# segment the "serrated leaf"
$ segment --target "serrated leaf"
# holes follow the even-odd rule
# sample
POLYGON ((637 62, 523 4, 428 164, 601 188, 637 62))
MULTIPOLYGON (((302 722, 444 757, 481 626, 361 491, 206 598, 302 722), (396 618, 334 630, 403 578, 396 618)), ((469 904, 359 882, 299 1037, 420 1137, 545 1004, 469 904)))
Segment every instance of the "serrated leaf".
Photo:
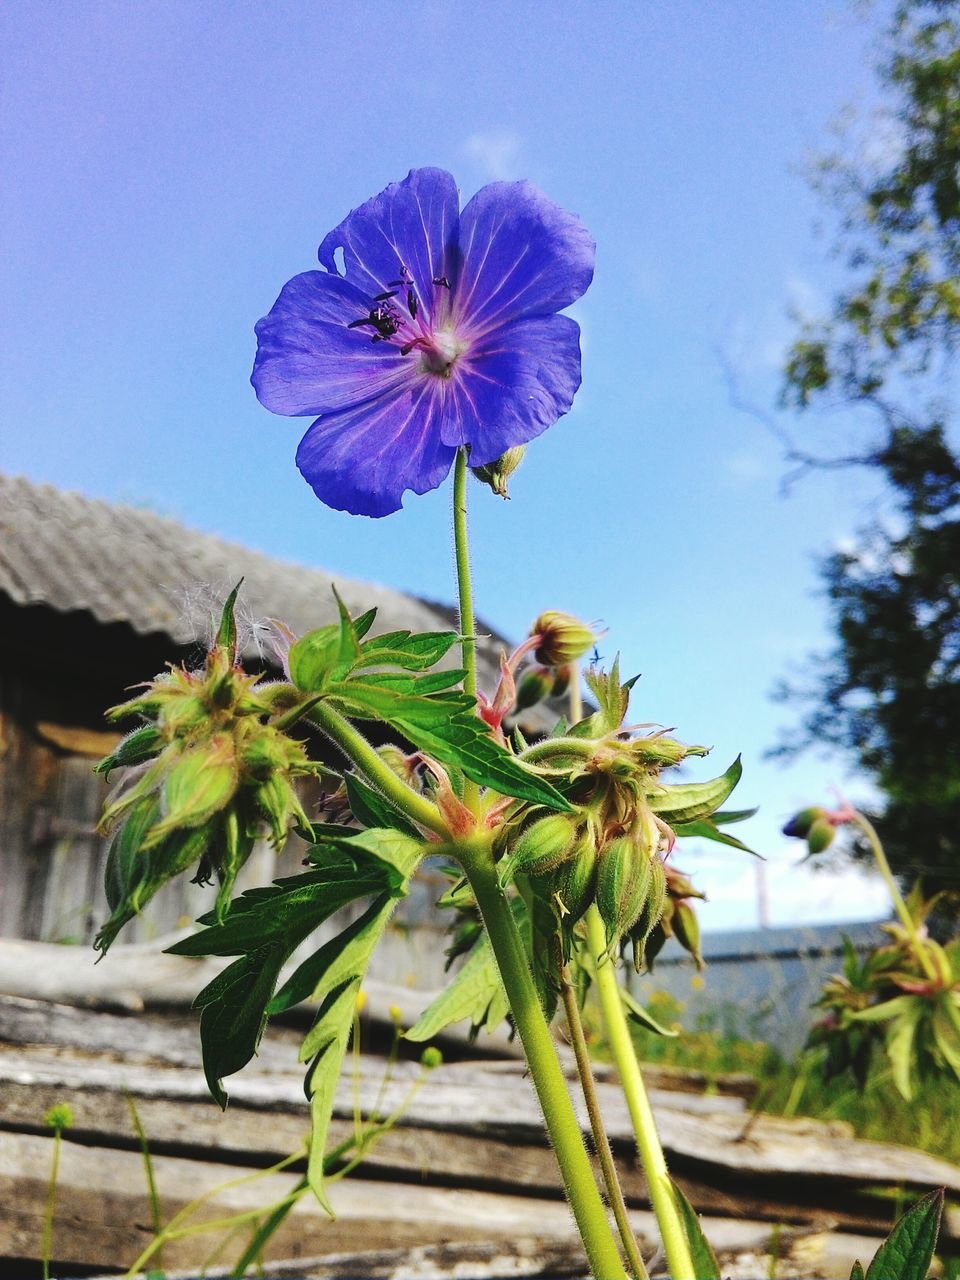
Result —
POLYGON ((335 624, 329 624, 304 634, 291 646, 288 657, 288 665, 291 681, 301 691, 311 693, 322 689, 327 675, 335 661, 339 646, 339 627, 335 624))
POLYGON ((344 773, 344 782, 351 811, 359 823, 368 828, 390 828, 400 831, 413 838, 419 838, 419 832, 401 811, 393 806, 385 797, 353 773, 344 773))
POLYGON ((362 645, 359 666, 381 665, 398 667, 408 671, 425 671, 440 661, 459 639, 457 632, 427 632, 415 634, 408 631, 396 631, 371 638, 362 645))
POLYGON ((571 806, 551 784, 518 761, 494 739, 489 727, 475 715, 473 700, 466 694, 446 693, 425 697, 395 693, 379 686, 350 681, 332 684, 329 690, 349 716, 364 719, 375 718, 390 724, 402 733, 416 746, 442 763, 460 768, 468 778, 482 786, 556 810, 569 811, 571 806))
MULTIPOLYGON (((308 1177, 311 1188, 321 1204, 330 1211, 323 1185, 326 1138, 333 1109, 336 1085, 353 1026, 357 999, 372 953, 380 939, 397 901, 406 891, 405 883, 374 902, 359 920, 352 923, 336 938, 322 948, 311 964, 308 960, 298 971, 301 985, 310 977, 315 979, 312 996, 322 1002, 316 1019, 301 1048, 301 1060, 310 1061, 305 1084, 311 1107, 311 1130, 308 1177)), ((295 974, 281 994, 286 999, 292 993, 286 990, 294 980, 295 974)))
POLYGON ((926 1280, 933 1258, 939 1232, 945 1191, 941 1188, 927 1194, 900 1218, 887 1238, 876 1253, 867 1270, 865 1280, 926 1280))
POLYGON ((850 1280, 865 1280, 865 1278, 862 1266, 858 1260, 855 1262, 850 1275, 850 1280))
POLYGON ((671 1184, 684 1229, 694 1269, 695 1280, 721 1280, 721 1273, 717 1257, 703 1233, 698 1215, 676 1182, 671 1179, 671 1184))
POLYGON ((380 671, 372 673, 354 673, 350 680, 350 686, 363 685, 382 688, 399 694, 414 694, 424 696, 452 689, 460 685, 465 674, 463 668, 454 668, 420 675, 401 671, 380 671))
POLYGON ((491 1032, 506 1014, 506 1008, 501 1010, 498 998, 502 991, 498 968, 492 949, 484 933, 463 965, 450 983, 430 1004, 412 1028, 405 1032, 405 1039, 417 1042, 430 1040, 447 1027, 469 1018, 474 1032, 485 1026, 491 1032))
POLYGON ((633 678, 621 686, 619 674, 619 654, 613 661, 609 674, 592 668, 585 672, 584 679, 597 701, 598 710, 590 716, 574 725, 569 731, 569 736, 595 738, 617 731, 624 721, 628 707, 630 690, 638 677, 633 678))
POLYGON ((742 776, 742 766, 739 756, 721 776, 706 782, 668 785, 662 786, 660 790, 647 796, 647 803, 653 812, 670 824, 687 824, 710 816, 725 799, 730 795, 742 776))
POLYGON ((629 1017, 645 1029, 667 1038, 677 1038, 679 1031, 666 1028, 654 1018, 646 1008, 639 1004, 628 990, 622 984, 619 988, 621 999, 629 1017))
MULTIPOLYGON (((306 990, 322 1002, 318 1022, 329 1013, 332 990, 358 981, 396 900, 406 892, 406 884, 423 852, 423 843, 391 829, 357 832, 332 844, 328 861, 306 874, 249 891, 231 904, 223 922, 218 925, 212 912, 201 919, 211 926, 167 949, 172 953, 190 955, 236 955, 240 956, 199 993, 194 1004, 202 1010, 200 1025, 204 1069, 210 1089, 222 1107, 226 1101, 222 1078, 241 1069, 255 1053, 269 1015, 302 999, 306 990), (275 999, 274 990, 283 964, 309 934, 338 909, 360 898, 375 895, 376 901, 360 918, 295 971, 275 999)), ((307 1035, 308 1057, 322 1054, 327 1041, 340 1035, 342 1029, 328 1025, 324 1033, 307 1035)))
POLYGON ((235 961, 198 994, 193 1004, 200 1009, 200 1034, 204 1074, 211 1093, 222 1109, 227 1105, 227 1094, 222 1085, 223 1078, 241 1070, 256 1053, 267 1019, 266 1006, 271 996, 281 968, 290 952, 284 944, 278 943, 257 949, 235 961))

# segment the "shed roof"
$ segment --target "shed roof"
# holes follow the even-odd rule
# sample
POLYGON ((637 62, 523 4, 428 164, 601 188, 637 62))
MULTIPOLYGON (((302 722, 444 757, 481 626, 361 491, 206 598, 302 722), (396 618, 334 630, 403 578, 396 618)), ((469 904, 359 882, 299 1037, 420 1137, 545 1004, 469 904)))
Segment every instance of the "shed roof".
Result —
MULTIPOLYGON (((447 629, 455 624, 453 610, 389 588, 271 557, 214 535, 202 533, 147 510, 95 499, 0 473, 0 590, 19 606, 42 604, 64 613, 85 611, 104 624, 124 622, 141 635, 164 634, 178 645, 210 641, 223 599, 241 577, 243 614, 250 619, 279 618, 297 635, 335 619, 334 584, 353 614, 378 607, 377 631, 447 629)), ((480 654, 482 680, 491 685, 496 679, 494 644, 503 638, 494 635, 480 654)), ((247 627, 246 654, 257 652, 255 628, 247 627)))

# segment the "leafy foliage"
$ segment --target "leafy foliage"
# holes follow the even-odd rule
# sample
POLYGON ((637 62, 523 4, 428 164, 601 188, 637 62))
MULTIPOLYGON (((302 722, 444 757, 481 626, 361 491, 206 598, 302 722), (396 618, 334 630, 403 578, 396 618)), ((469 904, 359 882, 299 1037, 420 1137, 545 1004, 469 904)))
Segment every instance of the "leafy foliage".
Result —
MULTIPOLYGON (((825 1011, 808 1036, 808 1047, 823 1049, 823 1072, 828 1078, 849 1071, 861 1089, 865 1086, 875 1048, 882 1043, 898 1092, 908 1101, 913 1097, 916 1080, 941 1077, 960 1079, 960 939, 944 948, 929 938, 922 941, 927 966, 921 965, 912 940, 901 925, 887 925, 891 941, 866 953, 861 959, 847 939, 845 946, 843 973, 828 980, 817 1003, 825 1011)), ((907 903, 919 928, 934 903, 924 901, 916 890, 907 903)))
MULTIPOLYGON (((904 525, 897 534, 878 524, 866 531, 857 550, 836 552, 822 566, 837 644, 831 654, 819 656, 810 669, 816 673, 808 688, 785 686, 780 695, 808 707, 801 745, 832 744, 850 753, 881 788, 886 799, 882 817, 884 841, 892 867, 905 879, 921 873, 931 890, 960 887, 960 760, 955 748, 960 725, 960 463, 941 440, 930 439, 922 446, 915 441, 901 457, 894 478, 904 525)), ((795 741, 779 751, 788 756, 798 749, 795 741)))
POLYGON ((255 1054, 269 1016, 308 999, 318 1004, 317 1016, 301 1048, 301 1060, 307 1063, 306 1090, 311 1102, 312 1131, 308 1175, 317 1197, 326 1205, 322 1184, 324 1146, 343 1057, 352 1030, 357 998, 370 956, 422 853, 422 843, 392 829, 374 829, 330 840, 312 851, 313 870, 263 888, 249 890, 232 904, 221 922, 212 913, 200 919, 208 927, 169 948, 172 954, 239 956, 198 995, 194 1004, 201 1009, 200 1032, 207 1085, 221 1106, 227 1105, 222 1079, 242 1069, 255 1054), (341 908, 367 896, 374 900, 363 914, 299 965, 277 992, 276 987, 282 967, 300 944, 322 923, 341 908))
POLYGON ((893 867, 905 877, 921 872, 933 888, 960 884, 960 769, 955 744, 960 727, 960 465, 944 402, 944 375, 960 337, 960 35, 955 0, 901 0, 889 30, 879 80, 887 103, 884 126, 890 142, 879 161, 870 161, 871 150, 851 138, 851 159, 833 156, 820 164, 820 186, 841 212, 850 285, 837 294, 830 317, 804 325, 785 368, 784 402, 793 406, 867 407, 881 430, 865 451, 846 460, 872 465, 892 489, 895 519, 860 530, 855 550, 834 553, 820 567, 837 647, 811 664, 809 682, 783 686, 781 696, 807 708, 802 740, 793 735, 779 751, 788 755, 809 745, 833 744, 850 753, 883 793, 885 841, 893 867))
MULTIPOLYGON (((875 1254, 866 1273, 865 1280, 926 1280, 933 1258, 938 1237, 943 1208, 944 1196, 943 1188, 927 1194, 900 1218, 887 1238, 875 1254)), ((858 1261, 851 1274, 851 1280, 864 1275, 858 1261)))

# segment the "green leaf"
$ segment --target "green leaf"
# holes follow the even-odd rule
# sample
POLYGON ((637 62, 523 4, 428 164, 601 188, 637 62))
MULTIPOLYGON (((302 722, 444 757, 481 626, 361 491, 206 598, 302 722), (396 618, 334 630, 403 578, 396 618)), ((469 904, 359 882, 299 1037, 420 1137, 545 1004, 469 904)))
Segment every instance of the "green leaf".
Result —
POLYGON ((483 1026, 491 1033, 505 1016, 508 1008, 495 958, 485 932, 448 986, 430 1004, 412 1028, 405 1032, 405 1039, 417 1042, 430 1040, 447 1027, 469 1018, 471 1022, 471 1033, 476 1035, 483 1026))
POLYGON ((199 993, 194 1002, 200 1009, 200 1035, 204 1073, 210 1092, 222 1109, 226 1107, 228 1098, 222 1084, 223 1078, 242 1069, 255 1054, 267 1021, 266 1008, 282 966, 293 948, 279 942, 251 951, 230 965, 199 993))
POLYGON ((243 578, 241 578, 228 596, 224 604, 216 638, 216 645, 226 649, 230 657, 231 662, 235 662, 237 654, 237 630, 235 612, 236 603, 243 578))
POLYGON ((617 731, 624 721, 628 707, 630 691, 637 678, 633 678, 621 686, 619 674, 619 655, 616 656, 608 674, 593 668, 587 671, 584 678, 599 705, 597 711, 570 729, 569 736, 595 738, 617 731))
MULTIPOLYGON (((241 955, 293 936, 300 940, 337 910, 361 897, 380 892, 384 886, 383 872, 372 867, 359 871, 351 865, 323 867, 295 877, 277 880, 272 886, 247 891, 232 903, 222 922, 209 927, 176 943, 168 949, 170 953, 191 956, 218 955, 222 956, 241 955)), ((200 922, 206 923, 216 918, 209 912, 200 922)))
POLYGON ((407 671, 425 671, 440 661, 459 639, 456 632, 429 632, 413 634, 408 631, 396 631, 371 638, 361 646, 360 666, 381 665, 398 667, 407 671))
POLYGON ((649 1011, 637 1002, 630 992, 624 986, 619 986, 621 1000, 629 1016, 643 1028, 663 1037, 676 1038, 680 1032, 665 1027, 655 1019, 649 1011))
POLYGON ((386 798, 356 775, 351 773, 344 773, 344 782, 351 811, 359 823, 368 828, 392 828, 414 838, 419 838, 419 832, 401 811, 393 806, 386 798))
POLYGON ((956 1023, 945 1006, 948 1001, 953 1002, 959 1013, 957 995, 952 991, 945 991, 938 997, 932 1018, 932 1027, 935 1044, 945 1060, 956 1076, 960 1080, 960 1036, 956 1023))
POLYGON ((910 1003, 907 1009, 889 1022, 885 1037, 885 1048, 893 1069, 894 1082, 902 1097, 908 1102, 912 1100, 913 1092, 912 1076, 914 1061, 914 1044, 919 1023, 924 1011, 918 997, 908 997, 910 1003))
POLYGON ((716 825, 721 826, 729 825, 747 820, 755 816, 759 811, 759 807, 752 807, 754 808, 739 810, 722 810, 715 812, 712 816, 712 820, 716 825))
POLYGON ((701 783, 663 785, 658 791, 648 795, 647 802, 651 810, 670 824, 687 824, 709 816, 723 803, 732 792, 742 776, 742 766, 739 756, 720 777, 701 783))
POLYGON ((762 855, 751 849, 742 841, 717 827, 716 815, 712 818, 702 818, 689 822, 672 824, 674 832, 678 837, 707 839, 745 852, 762 859, 762 855))
POLYGON ((865 1280, 865 1278, 862 1266, 859 1261, 855 1261, 854 1265, 851 1271, 850 1280, 865 1280))
POLYGON ((687 1239, 696 1280, 721 1280, 721 1273, 717 1257, 702 1231, 698 1215, 685 1195, 675 1181, 671 1178, 671 1184, 687 1239))
POLYGON ((944 1190, 940 1188, 927 1194, 900 1218, 889 1235, 875 1255, 867 1270, 865 1280, 926 1280, 933 1258, 938 1236, 944 1201, 944 1190))
POLYGON ((461 667, 447 670, 432 672, 422 675, 398 671, 382 671, 352 675, 350 681, 351 687, 361 685, 388 690, 393 693, 427 695, 448 690, 460 685, 465 674, 461 667))
POLYGON ((305 634, 291 646, 288 657, 288 665, 292 682, 303 692, 315 692, 322 689, 327 673, 335 661, 339 648, 339 627, 335 624, 329 624, 305 634))
MULTIPOLYGON (((211 912, 201 919, 211 926, 169 948, 170 953, 189 955, 235 955, 240 956, 199 993, 194 1004, 201 1009, 200 1028, 204 1070, 211 1091, 222 1107, 227 1102, 222 1079, 240 1070, 255 1053, 270 1013, 285 1009, 310 994, 321 1002, 321 1016, 330 1011, 332 989, 358 982, 394 903, 406 890, 406 884, 424 849, 423 843, 391 829, 359 832, 330 843, 327 860, 306 874, 248 891, 232 903, 220 925, 211 912), (361 917, 296 970, 275 998, 274 991, 283 964, 313 930, 340 908, 367 895, 377 899, 361 917)), ((338 1029, 317 1037, 316 1026, 307 1038, 307 1056, 321 1056, 338 1029)))
POLYGON ((468 778, 482 786, 553 809, 569 811, 571 806, 551 784, 517 760, 493 738, 490 729, 475 713, 474 702, 468 695, 448 692, 425 697, 395 693, 379 686, 350 681, 331 685, 330 694, 336 698, 347 715, 363 719, 378 719, 395 727, 420 749, 445 764, 459 767, 468 778))
POLYGON ((353 621, 347 608, 337 590, 335 585, 331 587, 338 608, 339 620, 338 646, 336 652, 335 663, 338 668, 351 669, 359 659, 361 654, 359 638, 353 621))
POLYGON ((353 1027, 357 1000, 371 955, 380 939, 397 901, 406 891, 405 884, 375 901, 359 920, 351 924, 293 975, 276 999, 292 1002, 293 985, 303 989, 310 980, 315 981, 311 997, 322 1002, 316 1019, 301 1048, 301 1060, 309 1062, 305 1085, 311 1108, 311 1129, 308 1180, 319 1202, 330 1212, 323 1184, 326 1139, 333 1108, 337 1081, 353 1027))

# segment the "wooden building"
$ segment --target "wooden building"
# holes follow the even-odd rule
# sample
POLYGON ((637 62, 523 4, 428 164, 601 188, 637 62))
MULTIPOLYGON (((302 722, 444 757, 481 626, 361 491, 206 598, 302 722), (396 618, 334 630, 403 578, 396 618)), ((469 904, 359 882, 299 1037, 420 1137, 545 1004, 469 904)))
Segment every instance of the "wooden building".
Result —
MULTIPOLYGON (((0 937, 69 942, 88 942, 107 912, 101 883, 107 843, 94 832, 106 785, 91 769, 119 737, 104 722, 104 709, 124 699, 127 688, 161 671, 168 662, 199 662, 214 631, 223 598, 241 577, 245 661, 252 667, 272 665, 257 619, 279 618, 297 635, 335 619, 334 584, 353 613, 378 606, 377 630, 436 630, 456 625, 452 610, 387 588, 280 561, 144 510, 98 501, 19 478, 0 477, 0 633, 4 638, 0 671, 0 937)), ((202 892, 184 881, 165 887, 141 918, 126 926, 123 941, 146 941, 192 920, 207 904, 202 892)), ((275 854, 264 844, 244 872, 244 883, 268 881, 274 873, 275 854)), ((493 636, 480 654, 481 682, 489 688, 496 680, 496 653, 503 640, 493 636)), ((406 917, 429 914, 429 890, 406 906, 406 917)), ((283 853, 280 874, 292 874, 298 865, 295 850, 283 853)))

